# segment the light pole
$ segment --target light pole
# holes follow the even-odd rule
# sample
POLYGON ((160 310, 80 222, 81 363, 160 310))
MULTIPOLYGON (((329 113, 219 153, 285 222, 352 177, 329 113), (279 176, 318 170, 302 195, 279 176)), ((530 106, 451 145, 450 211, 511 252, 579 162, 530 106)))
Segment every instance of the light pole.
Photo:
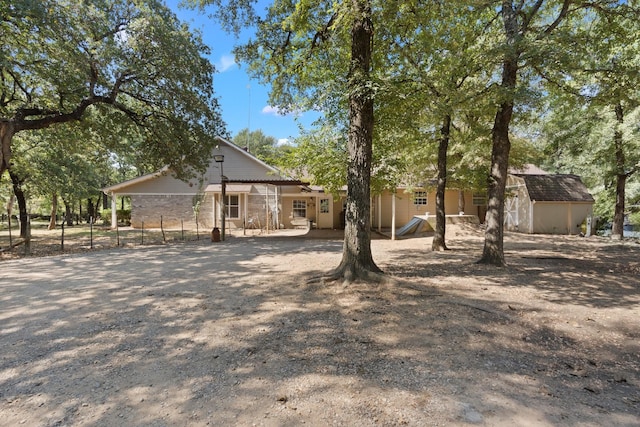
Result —
POLYGON ((213 156, 216 163, 220 163, 220 169, 221 191, 221 240, 225 242, 225 233, 226 211, 226 178, 224 175, 223 171, 224 155, 220 154, 213 156))

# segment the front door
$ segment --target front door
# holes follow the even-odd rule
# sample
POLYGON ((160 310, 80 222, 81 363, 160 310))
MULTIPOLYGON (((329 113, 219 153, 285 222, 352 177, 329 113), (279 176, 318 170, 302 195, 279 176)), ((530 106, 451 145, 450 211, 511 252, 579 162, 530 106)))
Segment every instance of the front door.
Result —
POLYGON ((319 201, 318 226, 318 228, 333 228, 333 204, 331 198, 320 198, 319 201))

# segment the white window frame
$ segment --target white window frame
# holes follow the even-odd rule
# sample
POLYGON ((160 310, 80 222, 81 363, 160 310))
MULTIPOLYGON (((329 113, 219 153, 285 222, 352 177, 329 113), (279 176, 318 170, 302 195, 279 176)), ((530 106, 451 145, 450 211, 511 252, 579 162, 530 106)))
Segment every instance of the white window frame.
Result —
POLYGON ((302 199, 294 199, 292 202, 292 216, 295 218, 306 218, 307 212, 307 201, 302 199), (304 211, 304 215, 300 215, 298 214, 304 211))
POLYGON ((227 194, 226 197, 227 199, 225 204, 226 216, 227 219, 240 219, 240 198, 239 194, 227 194), (232 208, 234 208, 236 215, 232 215, 232 208), (235 203, 232 203, 232 198, 235 198, 235 203))
POLYGON ((428 192, 424 191, 415 191, 413 195, 413 202, 414 206, 418 207, 421 206, 427 206, 428 204, 428 192))

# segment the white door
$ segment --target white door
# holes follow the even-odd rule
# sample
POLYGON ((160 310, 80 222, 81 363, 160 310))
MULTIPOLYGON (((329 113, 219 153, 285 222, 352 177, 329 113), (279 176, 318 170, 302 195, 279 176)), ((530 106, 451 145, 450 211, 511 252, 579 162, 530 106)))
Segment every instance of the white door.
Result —
POLYGON ((513 231, 517 231, 519 226, 518 209, 518 197, 517 195, 513 197, 509 197, 505 199, 505 225, 508 230, 513 231))
POLYGON ((318 228, 333 228, 333 204, 331 198, 320 198, 319 201, 318 224, 318 228))

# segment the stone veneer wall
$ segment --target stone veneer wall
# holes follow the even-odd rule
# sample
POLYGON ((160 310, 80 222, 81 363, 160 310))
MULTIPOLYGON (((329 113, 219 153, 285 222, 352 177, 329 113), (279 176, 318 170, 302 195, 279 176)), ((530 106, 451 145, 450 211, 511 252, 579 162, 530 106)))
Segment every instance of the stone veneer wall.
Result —
MULTIPOLYGON (((183 224, 185 228, 195 228, 194 195, 131 195, 131 226, 135 228, 141 228, 144 221, 144 228, 159 228, 162 219, 162 224, 164 228, 180 228, 183 224)), ((207 229, 212 227, 213 223, 212 195, 205 195, 200 206, 198 219, 199 227, 207 229)))

